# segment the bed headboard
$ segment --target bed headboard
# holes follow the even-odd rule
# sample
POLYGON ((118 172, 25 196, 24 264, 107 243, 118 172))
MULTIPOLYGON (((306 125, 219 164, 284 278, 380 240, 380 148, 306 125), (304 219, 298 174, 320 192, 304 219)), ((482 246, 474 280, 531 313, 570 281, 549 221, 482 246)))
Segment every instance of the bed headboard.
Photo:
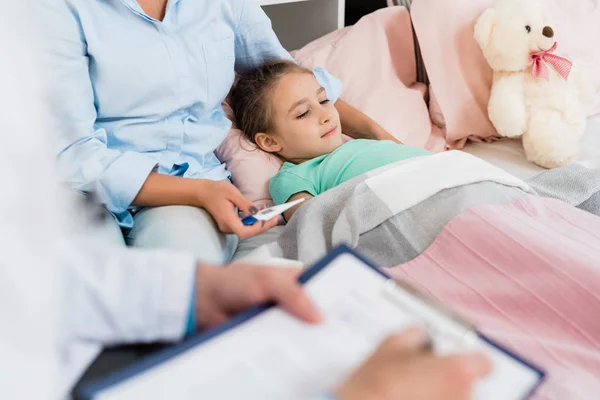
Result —
MULTIPOLYGON (((415 50, 415 54, 417 73, 417 81, 424 83, 428 85, 429 81, 424 63, 422 58, 419 44, 413 27, 414 44, 415 50)), ((395 6, 402 6, 406 8, 410 12, 412 0, 387 0, 388 7, 395 6)))

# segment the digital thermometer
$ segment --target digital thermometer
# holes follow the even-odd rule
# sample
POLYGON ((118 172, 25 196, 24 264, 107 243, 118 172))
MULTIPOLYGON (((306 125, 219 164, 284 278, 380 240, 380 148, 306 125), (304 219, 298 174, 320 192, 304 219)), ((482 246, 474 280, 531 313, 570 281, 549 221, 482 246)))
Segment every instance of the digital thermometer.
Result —
POLYGON ((289 209, 306 200, 302 197, 301 199, 267 208, 260 211, 254 215, 248 216, 242 219, 242 223, 247 226, 253 225, 259 221, 267 221, 278 215, 283 213, 289 209))

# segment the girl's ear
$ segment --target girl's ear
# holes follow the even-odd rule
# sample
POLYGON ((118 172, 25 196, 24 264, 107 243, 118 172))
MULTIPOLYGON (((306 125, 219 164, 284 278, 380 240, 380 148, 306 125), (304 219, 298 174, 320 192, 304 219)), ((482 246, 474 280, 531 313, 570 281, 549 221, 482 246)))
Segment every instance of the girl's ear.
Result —
POLYGON ((255 141, 259 148, 266 152, 271 153, 277 153, 282 150, 282 146, 276 138, 269 134, 265 133, 257 133, 255 136, 255 141))

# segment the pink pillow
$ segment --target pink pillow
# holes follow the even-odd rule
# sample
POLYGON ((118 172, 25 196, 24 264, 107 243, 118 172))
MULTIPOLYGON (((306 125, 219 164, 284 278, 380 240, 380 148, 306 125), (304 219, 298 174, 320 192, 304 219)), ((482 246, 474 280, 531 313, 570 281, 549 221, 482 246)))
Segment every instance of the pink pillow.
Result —
POLYGON ((282 164, 280 159, 257 148, 254 144, 247 140, 241 131, 236 127, 233 111, 227 103, 223 103, 223 107, 228 117, 234 123, 223 143, 216 149, 215 153, 219 160, 225 163, 227 169, 232 173, 232 182, 240 191, 245 197, 259 205, 272 205, 268 187, 269 180, 278 172, 282 164))
MULTIPOLYGON (((414 26, 419 42, 423 58, 435 97, 430 105, 436 109, 435 118, 438 126, 445 126, 447 148, 452 149, 462 148, 468 139, 479 141, 488 141, 496 139, 496 132, 488 117, 487 108, 492 80, 492 72, 473 36, 474 23, 483 11, 494 4, 494 0, 413 0, 411 11, 414 26)), ((600 94, 600 52, 594 50, 600 40, 600 27, 597 23, 600 18, 600 10, 593 8, 593 0, 546 0, 553 11, 558 39, 560 53, 569 55, 586 63, 595 81, 596 92, 600 94)), ((590 110, 590 115, 600 113, 600 99, 590 110)))
MULTIPOLYGON (((445 140, 440 130, 431 123, 424 98, 427 88, 421 84, 416 84, 416 71, 412 30, 409 13, 402 6, 383 9, 363 18, 355 25, 334 32, 319 39, 292 53, 299 63, 309 68, 322 67, 343 81, 341 98, 368 115, 405 143, 434 150, 443 150, 445 140)), ((231 172, 233 182, 247 198, 254 202, 269 203, 271 199, 268 190, 268 182, 277 173, 281 163, 279 159, 256 149, 254 145, 248 142, 234 126, 223 143, 216 151, 217 156, 231 172)), ((232 120, 231 109, 224 105, 232 120)))
POLYGON ((600 40, 600 2, 596 0, 547 0, 552 11, 557 29, 559 48, 568 56, 582 64, 588 73, 591 83, 596 93, 595 100, 588 111, 588 116, 600 114, 600 50, 599 46, 600 40))
POLYGON ((434 150, 442 150, 444 141, 440 130, 432 124, 424 97, 427 89, 425 85, 416 84, 416 61, 414 55, 414 43, 409 12, 404 7, 392 7, 382 9, 366 16, 355 25, 316 41, 293 54, 299 63, 309 68, 322 67, 343 81, 342 99, 363 112, 375 120, 393 135, 404 143, 434 150))

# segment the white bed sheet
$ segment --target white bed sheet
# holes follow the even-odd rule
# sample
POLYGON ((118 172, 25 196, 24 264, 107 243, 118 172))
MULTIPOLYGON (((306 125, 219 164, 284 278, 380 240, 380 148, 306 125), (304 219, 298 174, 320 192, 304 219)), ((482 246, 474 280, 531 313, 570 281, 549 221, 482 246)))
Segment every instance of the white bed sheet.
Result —
MULTIPOLYGON (((505 170, 521 179, 525 179, 544 169, 526 160, 523 148, 520 140, 505 140, 492 143, 469 143, 463 150, 505 170)), ((241 241, 237 251, 234 257, 234 261, 241 260, 289 266, 300 266, 285 262, 281 260, 265 259, 254 250, 264 244, 270 243, 276 240, 283 230, 284 226, 278 226, 270 231, 260 235, 241 241)), ((582 150, 578 160, 579 163, 600 167, 600 115, 589 119, 585 135, 583 139, 582 150)))
MULTIPOLYGON (((522 145, 521 140, 503 140, 492 143, 483 143, 469 142, 463 151, 481 158, 493 164, 522 179, 527 178, 545 169, 527 161, 522 145)), ((581 152, 578 158, 578 163, 600 167, 600 116, 596 116, 589 119, 582 143, 581 152)))

